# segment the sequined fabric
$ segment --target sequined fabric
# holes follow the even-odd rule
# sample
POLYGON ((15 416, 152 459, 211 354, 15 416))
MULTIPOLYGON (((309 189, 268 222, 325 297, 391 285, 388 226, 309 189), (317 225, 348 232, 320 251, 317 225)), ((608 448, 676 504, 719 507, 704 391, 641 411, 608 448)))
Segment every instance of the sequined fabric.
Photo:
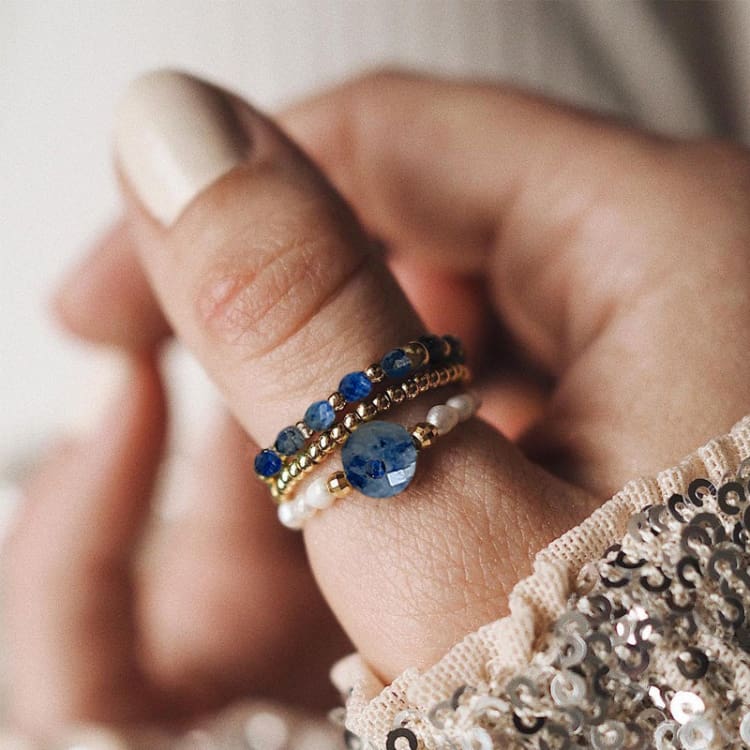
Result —
MULTIPOLYGON (((481 662, 488 654, 484 637, 458 644, 467 665, 462 676, 474 675, 475 681, 445 679, 456 669, 406 675, 366 704, 349 703, 347 747, 382 750, 529 748, 564 750, 573 747, 592 747, 598 750, 654 747, 693 750, 750 746, 750 435, 750 419, 746 418, 729 435, 711 442, 675 469, 643 482, 638 497, 652 502, 636 503, 635 512, 617 514, 605 549, 578 567, 568 580, 565 600, 556 612, 554 602, 528 653, 502 655, 499 663, 481 662), (381 736, 355 734, 357 726, 371 729, 390 710, 390 726, 383 727, 381 736)), ((546 613, 524 611, 517 600, 514 615, 494 626, 497 632, 526 622, 532 633, 546 613)), ((614 518, 605 504, 593 525, 601 527, 602 516, 614 518)), ((609 503, 623 502, 622 493, 609 503)))

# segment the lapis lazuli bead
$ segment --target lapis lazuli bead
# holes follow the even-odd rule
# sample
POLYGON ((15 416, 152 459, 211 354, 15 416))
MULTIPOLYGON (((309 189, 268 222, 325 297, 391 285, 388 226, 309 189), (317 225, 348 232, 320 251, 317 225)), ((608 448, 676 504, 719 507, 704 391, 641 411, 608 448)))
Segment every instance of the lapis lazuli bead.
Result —
POLYGON ((402 492, 410 483, 415 473, 417 458, 417 451, 411 436, 407 430, 399 424, 380 421, 374 421, 361 425, 358 430, 352 433, 343 447, 341 455, 344 471, 348 481, 352 487, 367 496, 375 498, 388 498, 402 492))
POLYGON ((430 363, 435 364, 442 362, 445 356, 445 347, 442 337, 431 334, 420 336, 417 340, 418 342, 423 344, 427 350, 429 355, 430 363))
POLYGON ((338 391, 343 395, 347 402, 353 403, 361 400, 367 397, 372 391, 372 383, 364 372, 353 372, 344 376, 340 382, 338 391))
POLYGON ((273 451, 267 449, 262 451, 255 457, 254 466, 256 473, 261 476, 267 478, 274 476, 281 470, 282 464, 280 457, 273 451))
POLYGON ((298 427, 290 426, 282 430, 278 435, 275 443, 275 447, 279 454, 286 456, 291 456, 298 452, 305 444, 305 439, 298 427))
POLYGON ((462 343, 457 337, 447 334, 442 338, 450 345, 450 352, 449 357, 451 361, 461 363, 465 362, 465 355, 462 343))
POLYGON ((335 411, 332 405, 328 401, 324 400, 315 402, 309 406, 304 415, 304 422, 311 430, 318 431, 325 430, 333 424, 335 420, 335 411))
POLYGON ((385 355, 381 361, 381 366, 388 377, 395 378, 400 378, 406 376, 412 369, 412 361, 406 352, 402 349, 393 349, 385 355))

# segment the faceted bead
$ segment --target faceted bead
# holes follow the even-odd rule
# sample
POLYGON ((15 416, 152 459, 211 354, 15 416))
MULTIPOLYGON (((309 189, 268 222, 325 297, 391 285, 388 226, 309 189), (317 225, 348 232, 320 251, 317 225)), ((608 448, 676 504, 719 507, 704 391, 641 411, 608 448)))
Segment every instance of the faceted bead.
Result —
POLYGON ((353 372, 344 376, 340 382, 339 387, 339 391, 349 403, 360 401, 369 395, 372 389, 372 383, 364 372, 353 372))
POLYGON ((280 470, 282 466, 281 458, 273 451, 267 449, 262 451, 255 457, 254 466, 256 473, 261 476, 267 478, 276 475, 280 470))
POLYGON ((387 376, 391 378, 401 378, 406 376, 412 369, 412 361, 408 355, 404 350, 399 348, 392 350, 385 355, 381 361, 381 365, 387 376))
POLYGON ((394 423, 378 421, 374 421, 363 425, 350 436, 343 448, 341 456, 346 478, 353 488, 367 496, 375 498, 387 498, 402 492, 410 483, 416 470, 417 452, 410 434, 403 426, 394 423))
POLYGON ((321 431, 326 429, 334 423, 335 419, 335 411, 332 405, 326 400, 315 402, 309 406, 305 413, 304 420, 305 424, 313 431, 321 431))
POLYGON ((458 423, 459 419, 459 415, 456 409, 446 404, 433 406, 427 413, 426 421, 436 427, 440 435, 444 435, 451 431, 458 423))
POLYGON ((442 338, 450 345, 450 350, 449 359, 453 362, 463 363, 465 360, 465 355, 462 342, 457 337, 447 334, 442 338))
POLYGON ((446 345, 441 337, 430 334, 419 337, 417 340, 425 346, 429 355, 430 364, 437 364, 441 362, 445 359, 445 354, 449 347, 446 345))
POLYGON ((299 451, 304 445, 305 441, 304 437, 298 428, 291 426, 282 430, 278 435, 275 444, 275 448, 281 455, 288 456, 293 455, 299 451))

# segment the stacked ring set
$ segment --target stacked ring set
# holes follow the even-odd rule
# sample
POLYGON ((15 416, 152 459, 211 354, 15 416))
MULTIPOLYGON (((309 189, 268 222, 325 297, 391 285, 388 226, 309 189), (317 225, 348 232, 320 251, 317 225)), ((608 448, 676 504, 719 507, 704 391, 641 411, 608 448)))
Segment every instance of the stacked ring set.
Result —
POLYGON ((326 399, 310 404, 301 421, 280 431, 272 448, 263 449, 255 458, 255 472, 268 486, 278 505, 279 520, 289 528, 300 529, 310 517, 353 490, 372 498, 389 498, 407 489, 415 473, 418 453, 474 414, 479 406, 477 398, 468 392, 453 396, 428 411, 425 420, 408 429, 396 423, 376 420, 377 416, 406 401, 441 387, 468 382, 470 376, 460 341, 452 336, 427 335, 388 352, 380 361, 361 371, 349 373, 342 378, 336 391, 326 399), (309 472, 340 448, 343 469, 313 480, 298 492, 296 488, 309 472))

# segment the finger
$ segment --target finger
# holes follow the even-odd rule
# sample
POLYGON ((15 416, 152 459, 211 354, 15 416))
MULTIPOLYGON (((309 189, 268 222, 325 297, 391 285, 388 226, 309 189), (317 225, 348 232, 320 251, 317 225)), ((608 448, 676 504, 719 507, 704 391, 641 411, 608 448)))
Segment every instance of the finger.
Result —
MULTIPOLYGON (((317 393, 330 393, 332 375, 362 368, 398 342, 418 335, 423 327, 377 256, 373 256, 355 219, 317 171, 271 123, 249 107, 196 80, 173 73, 156 73, 134 83, 118 115, 117 151, 140 258, 171 324, 219 384, 239 421, 259 444, 271 444, 280 425, 296 421, 317 393)), ((466 632, 497 615, 517 574, 530 568, 530 553, 584 514, 592 501, 525 462, 509 444, 479 422, 466 428, 460 442, 447 443, 439 458, 428 459, 421 477, 403 501, 376 505, 360 496, 339 504, 310 523, 305 539, 316 576, 334 610, 357 646, 383 674, 391 676, 410 664, 426 665, 466 632), (436 624, 435 612, 452 613, 436 624), (506 528, 520 530, 509 539, 506 528)), ((411 420, 426 407, 403 417, 411 420)))
POLYGON ((173 698, 173 712, 184 716, 216 709, 238 697, 251 694, 311 708, 327 709, 337 701, 327 676, 330 664, 347 652, 347 641, 316 587, 299 537, 282 528, 261 484, 248 482, 248 465, 254 453, 246 435, 233 420, 224 414, 195 455, 186 457, 174 485, 175 499, 167 486, 167 505, 179 504, 155 532, 140 570, 145 661, 154 683, 173 698))
POLYGON ((121 219, 104 234, 85 257, 68 273, 54 295, 53 309, 58 319, 76 335, 94 342, 112 344, 128 349, 144 350, 152 346, 167 334, 168 327, 161 311, 154 299, 140 263, 137 259, 126 223, 121 219))
POLYGON ((26 730, 43 733, 71 721, 124 721, 142 713, 147 698, 135 656, 135 628, 130 566, 131 555, 149 509, 149 499, 161 452, 165 419, 163 394, 154 366, 145 360, 133 366, 125 391, 120 395, 94 435, 82 443, 70 444, 46 465, 25 490, 28 499, 4 551, 9 676, 13 719, 26 730))
POLYGON ((630 128, 627 124, 508 87, 443 81, 387 72, 357 80, 293 109, 284 119, 285 126, 314 157, 368 225, 417 267, 427 261, 445 272, 487 278, 493 304, 515 339, 559 380, 543 418, 524 442, 548 467, 605 497, 633 475, 653 473, 727 428, 748 410, 742 384, 750 375, 747 358, 734 358, 729 365, 713 355, 718 330, 734 342, 746 341, 750 299, 741 281, 744 254, 736 251, 738 237, 748 230, 747 212, 732 209, 726 195, 746 206, 747 155, 724 144, 677 142, 630 128), (710 316, 685 300, 704 295, 725 300, 710 316), (688 350, 693 361, 711 362, 698 377, 683 362, 688 350))

